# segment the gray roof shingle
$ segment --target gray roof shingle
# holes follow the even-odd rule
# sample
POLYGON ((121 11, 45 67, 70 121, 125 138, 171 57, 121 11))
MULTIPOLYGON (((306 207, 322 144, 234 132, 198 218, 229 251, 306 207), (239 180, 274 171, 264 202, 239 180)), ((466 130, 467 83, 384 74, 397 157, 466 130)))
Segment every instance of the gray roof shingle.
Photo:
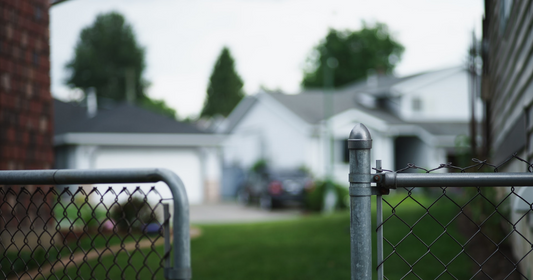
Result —
POLYGON ((89 118, 87 115, 87 109, 73 102, 63 102, 58 100, 54 100, 54 107, 55 119, 54 123, 55 131, 55 135, 67 133, 176 133, 199 134, 206 133, 189 124, 177 121, 173 119, 147 110, 133 105, 122 103, 111 109, 100 109, 95 117, 89 118))
MULTIPOLYGON (((437 136, 444 135, 454 135, 463 134, 468 132, 468 123, 464 122, 407 122, 403 120, 388 109, 379 104, 376 106, 365 106, 361 99, 365 96, 382 100, 394 98, 392 88, 400 83, 421 77, 428 74, 450 71, 450 69, 431 71, 400 78, 392 75, 386 76, 381 75, 376 77, 373 81, 364 80, 358 81, 332 91, 332 114, 336 115, 351 109, 356 109, 380 119, 391 125, 402 125, 406 124, 419 126, 430 133, 437 136)), ((326 101, 326 97, 323 90, 319 89, 306 90, 298 94, 285 94, 281 92, 263 92, 260 94, 266 94, 281 104, 303 120, 310 124, 317 124, 326 118, 324 105, 326 101)), ((224 132, 230 132, 254 105, 257 101, 258 97, 254 96, 247 96, 242 100, 234 111, 227 119, 228 124, 224 132)))

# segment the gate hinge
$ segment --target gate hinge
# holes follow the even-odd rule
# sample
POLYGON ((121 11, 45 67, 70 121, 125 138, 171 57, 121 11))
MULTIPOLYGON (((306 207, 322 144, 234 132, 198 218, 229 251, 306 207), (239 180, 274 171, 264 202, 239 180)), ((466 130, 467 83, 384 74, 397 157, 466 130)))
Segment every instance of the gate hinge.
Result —
POLYGON ((375 195, 388 195, 390 192, 390 190, 386 188, 378 187, 363 187, 365 188, 357 187, 350 187, 349 190, 349 195, 352 197, 370 196, 375 195))

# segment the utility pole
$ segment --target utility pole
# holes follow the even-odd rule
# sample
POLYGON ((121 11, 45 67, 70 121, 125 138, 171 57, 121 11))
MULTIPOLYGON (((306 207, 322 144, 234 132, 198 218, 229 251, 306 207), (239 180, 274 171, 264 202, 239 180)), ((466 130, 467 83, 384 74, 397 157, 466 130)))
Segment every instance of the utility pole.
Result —
POLYGON ((337 200, 336 194, 332 184, 333 178, 334 150, 334 139, 331 127, 331 118, 333 114, 333 98, 334 76, 334 69, 338 66, 338 62, 336 58, 329 56, 325 59, 324 69, 323 67, 324 75, 324 113, 325 135, 325 151, 326 173, 326 188, 324 198, 324 202, 323 213, 329 213, 333 211, 337 200))
POLYGON ((125 77, 126 99, 128 104, 134 104, 135 102, 136 95, 135 88, 135 70, 133 67, 129 67, 125 69, 125 77))

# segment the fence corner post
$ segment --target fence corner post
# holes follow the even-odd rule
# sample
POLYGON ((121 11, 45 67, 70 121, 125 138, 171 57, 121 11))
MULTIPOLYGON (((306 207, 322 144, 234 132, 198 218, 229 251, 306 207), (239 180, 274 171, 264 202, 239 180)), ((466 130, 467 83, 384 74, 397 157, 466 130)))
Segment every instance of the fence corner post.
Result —
POLYGON ((362 124, 358 123, 353 128, 348 139, 349 159, 350 172, 349 177, 350 185, 349 189, 350 195, 350 213, 351 265, 351 280, 368 280, 372 279, 372 257, 371 228, 371 179, 370 170, 371 166, 370 155, 372 144, 371 136, 367 128, 362 124))

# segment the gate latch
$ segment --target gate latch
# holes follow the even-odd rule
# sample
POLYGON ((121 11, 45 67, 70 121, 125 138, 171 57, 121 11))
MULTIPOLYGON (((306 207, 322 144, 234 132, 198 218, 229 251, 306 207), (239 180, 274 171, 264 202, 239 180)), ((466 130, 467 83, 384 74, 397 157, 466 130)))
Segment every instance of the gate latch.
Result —
POLYGON ((376 183, 376 186, 372 187, 350 187, 349 192, 351 197, 367 196, 378 195, 387 195, 390 193, 390 189, 382 186, 381 185, 383 178, 381 166, 381 160, 376 160, 376 166, 377 174, 367 174, 349 173, 349 182, 355 184, 359 184, 357 183, 363 184, 376 183))

